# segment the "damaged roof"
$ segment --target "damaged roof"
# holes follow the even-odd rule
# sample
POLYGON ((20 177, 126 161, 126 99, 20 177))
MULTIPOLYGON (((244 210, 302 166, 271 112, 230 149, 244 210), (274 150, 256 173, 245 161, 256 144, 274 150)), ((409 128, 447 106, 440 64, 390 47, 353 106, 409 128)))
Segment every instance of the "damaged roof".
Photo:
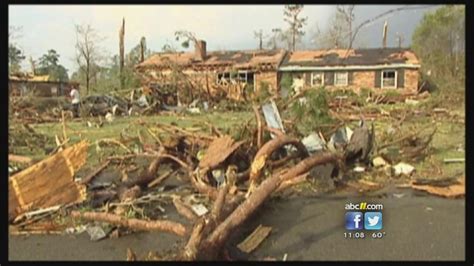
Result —
POLYGON ((191 52, 165 53, 158 53, 153 55, 149 58, 135 67, 138 68, 169 68, 173 63, 183 67, 210 67, 217 66, 232 67, 238 69, 243 69, 265 67, 277 68, 279 64, 283 59, 286 53, 285 50, 241 50, 239 51, 216 51, 208 52, 204 61, 197 60, 195 53, 191 52))
POLYGON ((36 82, 46 82, 50 81, 50 76, 48 75, 35 75, 37 76, 30 74, 17 74, 15 75, 11 75, 9 76, 9 80, 19 81, 36 82))
POLYGON ((419 61, 416 55, 410 49, 402 48, 373 48, 369 49, 349 49, 310 50, 289 52, 283 61, 281 67, 301 66, 316 67, 349 66, 362 66, 375 65, 398 64, 405 64, 418 65, 419 61))

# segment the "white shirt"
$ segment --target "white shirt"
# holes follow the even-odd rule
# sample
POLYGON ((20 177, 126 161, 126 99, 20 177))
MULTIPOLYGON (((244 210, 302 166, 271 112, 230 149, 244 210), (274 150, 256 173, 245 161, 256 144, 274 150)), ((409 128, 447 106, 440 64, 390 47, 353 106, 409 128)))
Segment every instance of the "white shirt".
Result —
POLYGON ((73 99, 72 100, 72 104, 75 104, 80 103, 80 95, 78 90, 74 89, 72 89, 70 93, 70 95, 73 99))

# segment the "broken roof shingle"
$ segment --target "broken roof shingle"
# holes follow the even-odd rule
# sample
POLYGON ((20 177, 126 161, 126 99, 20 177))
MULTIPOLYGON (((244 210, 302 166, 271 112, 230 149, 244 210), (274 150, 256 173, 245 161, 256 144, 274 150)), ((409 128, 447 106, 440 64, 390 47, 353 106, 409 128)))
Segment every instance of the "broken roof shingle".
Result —
POLYGON ((173 63, 183 67, 223 65, 228 66, 232 66, 235 68, 247 68, 258 67, 259 65, 266 64, 277 67, 282 60, 286 53, 284 50, 244 50, 240 51, 216 51, 208 52, 205 60, 201 61, 195 60, 195 53, 191 52, 165 53, 157 53, 135 67, 140 68, 146 68, 150 67, 165 68, 169 67, 173 63))
POLYGON ((402 48, 373 48, 369 49, 340 49, 318 50, 297 51, 288 53, 281 65, 282 67, 289 66, 318 66, 322 67, 329 66, 337 66, 358 65, 362 66, 367 65, 402 64, 419 64, 419 60, 411 50, 402 48))

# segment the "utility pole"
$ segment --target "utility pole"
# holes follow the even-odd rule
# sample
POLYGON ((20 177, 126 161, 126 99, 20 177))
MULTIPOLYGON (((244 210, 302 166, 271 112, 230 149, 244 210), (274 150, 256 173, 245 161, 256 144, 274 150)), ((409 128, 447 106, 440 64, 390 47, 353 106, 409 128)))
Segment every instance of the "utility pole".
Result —
POLYGON ((388 29, 387 21, 385 21, 383 28, 383 48, 386 48, 387 44, 387 27, 388 29))

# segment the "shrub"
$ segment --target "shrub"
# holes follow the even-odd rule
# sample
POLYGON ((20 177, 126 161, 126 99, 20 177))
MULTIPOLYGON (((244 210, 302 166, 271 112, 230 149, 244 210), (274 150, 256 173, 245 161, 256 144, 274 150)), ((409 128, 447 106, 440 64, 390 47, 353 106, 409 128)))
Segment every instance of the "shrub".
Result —
POLYGON ((319 125, 323 124, 327 124, 333 122, 329 114, 328 94, 324 88, 318 88, 318 89, 306 91, 305 95, 306 103, 302 103, 298 101, 294 103, 291 107, 291 114, 297 123, 297 128, 301 133, 306 134, 316 129, 319 125))

